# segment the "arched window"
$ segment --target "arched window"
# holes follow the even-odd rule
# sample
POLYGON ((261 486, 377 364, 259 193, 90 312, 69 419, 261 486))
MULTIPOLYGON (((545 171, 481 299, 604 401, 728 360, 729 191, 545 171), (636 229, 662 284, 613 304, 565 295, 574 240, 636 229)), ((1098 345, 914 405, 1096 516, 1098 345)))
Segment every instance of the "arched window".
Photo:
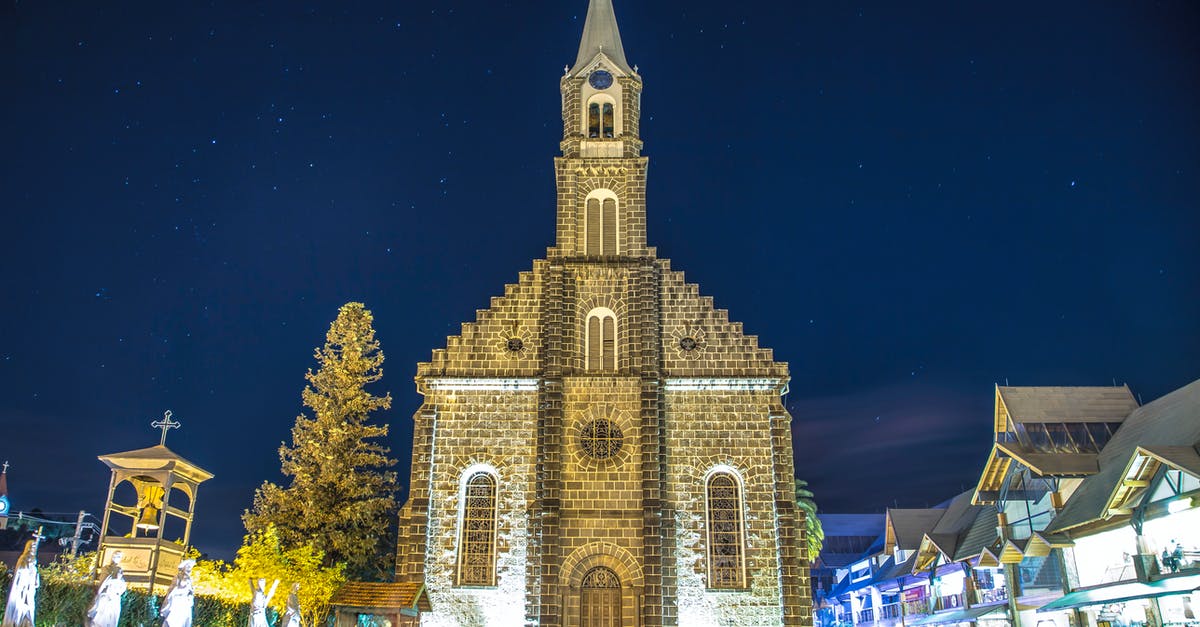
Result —
POLYGON ((601 114, 600 103, 596 102, 591 102, 588 107, 588 138, 599 138, 601 126, 601 114))
POLYGON ((592 98, 587 107, 587 137, 591 139, 610 139, 615 137, 615 107, 611 97, 598 95, 592 98))
POLYGON ((580 605, 580 627, 622 627, 621 599, 621 586, 619 578, 612 570, 602 567, 596 567, 586 573, 582 581, 580 605))
POLYGON ((711 474, 706 481, 706 493, 708 532, 708 587, 716 589, 745 588, 744 565, 744 543, 741 484, 733 472, 719 471, 711 474))
POLYGON ((497 506, 497 484, 495 476, 485 471, 478 471, 470 475, 463 485, 463 498, 458 551, 458 585, 494 585, 497 506))
POLYGON ((609 190, 601 189, 590 192, 585 203, 585 219, 584 223, 585 237, 585 248, 584 253, 588 255, 614 255, 618 254, 617 245, 617 197, 609 190))
POLYGON ((607 308, 597 308, 588 313, 585 343, 586 365, 587 370, 601 371, 616 371, 616 342, 617 330, 615 322, 615 314, 607 308))

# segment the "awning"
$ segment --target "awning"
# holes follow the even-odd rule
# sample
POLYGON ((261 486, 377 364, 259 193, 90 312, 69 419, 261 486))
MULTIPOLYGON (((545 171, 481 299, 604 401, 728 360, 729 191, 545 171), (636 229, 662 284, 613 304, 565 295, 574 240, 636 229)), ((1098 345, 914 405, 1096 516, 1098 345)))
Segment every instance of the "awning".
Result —
POLYGON ((989 613, 1006 609, 1006 604, 994 604, 985 606, 977 606, 933 614, 910 622, 906 620, 905 624, 911 627, 936 625, 975 621, 980 617, 989 613))
POLYGON ((1105 603, 1114 603, 1152 597, 1189 593, 1200 588, 1200 575, 1185 575, 1165 578, 1149 582, 1126 582, 1072 592, 1036 610, 1042 612, 1069 609, 1105 603))

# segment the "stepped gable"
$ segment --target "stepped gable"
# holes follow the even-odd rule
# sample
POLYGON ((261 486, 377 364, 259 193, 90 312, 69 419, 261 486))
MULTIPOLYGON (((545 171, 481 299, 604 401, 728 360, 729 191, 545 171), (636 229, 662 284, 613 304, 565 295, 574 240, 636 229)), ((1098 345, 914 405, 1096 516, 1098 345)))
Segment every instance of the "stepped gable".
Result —
POLYGON ((541 288, 546 262, 542 260, 535 260, 533 270, 520 273, 517 284, 505 284, 503 296, 492 297, 489 308, 476 310, 476 321, 463 323, 460 335, 448 336, 446 348, 434 350, 430 361, 418 363, 417 379, 440 376, 485 377, 528 377, 537 376, 541 342, 538 313, 541 302, 541 288))
POLYGON ((661 263, 662 324, 664 345, 662 355, 665 377, 753 377, 776 378, 786 381, 789 376, 787 362, 775 362, 772 349, 759 347, 757 335, 745 335, 742 323, 729 321, 728 310, 714 308, 713 297, 700 295, 698 284, 685 282, 683 271, 670 270, 670 261, 664 259, 661 263), (695 347, 687 351, 688 338, 694 341, 695 347))
MULTIPOLYGON (((787 363, 774 361, 772 350, 758 346, 758 336, 744 334, 742 323, 730 321, 727 310, 715 308, 712 296, 701 296, 698 284, 685 282, 683 271, 670 270, 670 260, 657 260, 662 275, 661 290, 663 337, 663 376, 668 377, 719 378, 724 377, 756 377, 786 380, 789 376, 787 363)), ((461 334, 448 337, 446 348, 434 350, 431 361, 418 364, 418 379, 429 377, 532 377, 538 375, 541 344, 539 312, 544 272, 549 262, 537 259, 532 270, 520 274, 518 284, 506 284, 503 296, 493 297, 489 308, 476 310, 476 321, 463 323, 461 334)))

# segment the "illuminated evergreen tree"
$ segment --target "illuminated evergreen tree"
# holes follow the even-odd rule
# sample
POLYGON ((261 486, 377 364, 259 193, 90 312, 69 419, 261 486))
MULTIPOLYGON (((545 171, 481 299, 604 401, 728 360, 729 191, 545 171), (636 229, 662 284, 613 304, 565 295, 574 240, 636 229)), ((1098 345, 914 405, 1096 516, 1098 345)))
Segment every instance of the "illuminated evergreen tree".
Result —
POLYGON ((817 515, 817 506, 814 499, 814 495, 807 487, 807 481, 795 479, 795 495, 797 506, 805 515, 805 528, 808 547, 808 557, 810 562, 815 561, 823 546, 824 536, 823 526, 817 515))
POLYGON ((267 480, 257 491, 252 509, 242 516, 249 533, 261 533, 273 524, 285 549, 310 544, 324 555, 325 566, 343 562, 351 579, 389 579, 393 562, 397 482, 389 449, 379 442, 388 435, 388 426, 369 423, 371 412, 391 407, 391 396, 375 396, 365 388, 381 378, 384 357, 374 331, 372 314, 359 302, 343 305, 327 333, 325 345, 315 351, 317 371, 309 370, 302 400, 313 416, 299 415, 292 430, 292 445, 282 444, 279 450, 282 474, 291 480, 286 489, 267 480))

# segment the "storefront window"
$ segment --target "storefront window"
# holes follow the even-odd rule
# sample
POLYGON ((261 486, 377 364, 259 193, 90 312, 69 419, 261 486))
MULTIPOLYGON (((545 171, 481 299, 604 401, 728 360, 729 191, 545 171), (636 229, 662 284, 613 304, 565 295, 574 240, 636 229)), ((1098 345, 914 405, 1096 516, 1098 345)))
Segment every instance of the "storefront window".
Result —
POLYGON ((1163 572, 1176 572, 1187 570, 1200 569, 1200 508, 1192 508, 1172 513, 1145 522, 1143 529, 1154 550, 1163 572))

